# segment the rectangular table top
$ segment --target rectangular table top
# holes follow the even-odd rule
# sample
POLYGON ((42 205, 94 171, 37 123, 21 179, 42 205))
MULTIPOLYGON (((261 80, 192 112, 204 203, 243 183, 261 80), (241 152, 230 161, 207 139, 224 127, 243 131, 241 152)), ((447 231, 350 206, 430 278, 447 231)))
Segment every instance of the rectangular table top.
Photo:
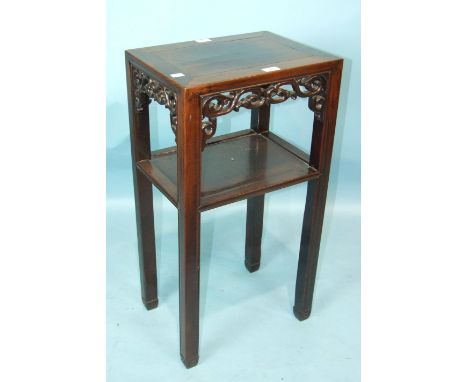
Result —
POLYGON ((310 68, 311 66, 342 61, 337 57, 272 33, 264 31, 260 32, 213 38, 127 50, 129 57, 157 77, 162 78, 179 88, 208 88, 214 84, 230 82, 234 84, 239 80, 255 77, 267 79, 271 77, 280 77, 282 72, 310 68))

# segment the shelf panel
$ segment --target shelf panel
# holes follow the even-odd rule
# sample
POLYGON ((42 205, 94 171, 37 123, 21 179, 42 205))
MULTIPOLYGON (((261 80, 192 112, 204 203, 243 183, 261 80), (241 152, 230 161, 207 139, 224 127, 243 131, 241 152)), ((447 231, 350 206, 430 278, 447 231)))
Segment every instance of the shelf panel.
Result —
MULTIPOLYGON (((206 146, 202 154, 201 210, 205 210, 285 187, 315 178, 319 176, 319 172, 279 143, 269 139, 268 135, 250 134, 214 142, 206 146)), ((138 162, 137 166, 147 177, 157 187, 169 198, 173 204, 177 206, 177 166, 175 149, 166 149, 153 154, 153 159, 138 162)))

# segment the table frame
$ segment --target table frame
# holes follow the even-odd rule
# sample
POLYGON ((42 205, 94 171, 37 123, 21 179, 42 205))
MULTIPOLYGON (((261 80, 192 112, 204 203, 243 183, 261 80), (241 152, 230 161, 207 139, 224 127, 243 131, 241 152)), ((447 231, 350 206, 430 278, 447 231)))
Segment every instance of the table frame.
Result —
MULTIPOLYGON (((336 120, 343 60, 339 59, 329 62, 260 75, 256 78, 249 78, 190 88, 181 88, 127 53, 126 58, 132 161, 140 267, 142 300, 148 310, 158 306, 156 268, 155 230, 153 208, 152 183, 138 165, 141 161, 150 160, 153 156, 150 145, 149 103, 153 100, 169 109, 172 128, 176 135, 177 167, 177 198, 175 202, 178 213, 180 326, 180 354, 186 367, 196 366, 199 357, 200 233, 202 156, 204 149, 216 133, 216 118, 242 107, 251 109, 251 131, 282 140, 269 132, 270 105, 299 97, 307 97, 314 116, 312 143, 309 156, 283 140, 284 146, 308 162, 310 166, 318 170, 320 176, 308 181, 299 256, 295 295, 294 314, 300 321, 310 316, 320 246, 336 120)), ((245 265, 249 272, 257 271, 260 265, 264 202, 264 193, 270 190, 257 190, 247 198, 245 265)), ((167 189, 155 183, 167 195, 167 189)))

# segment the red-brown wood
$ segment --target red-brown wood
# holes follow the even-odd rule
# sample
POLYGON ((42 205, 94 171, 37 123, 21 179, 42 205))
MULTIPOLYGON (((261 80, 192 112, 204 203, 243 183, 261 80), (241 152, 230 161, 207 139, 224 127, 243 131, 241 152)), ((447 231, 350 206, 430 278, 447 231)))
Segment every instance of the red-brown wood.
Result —
POLYGON ((200 216, 202 211, 247 198, 245 265, 250 272, 257 270, 260 264, 265 193, 306 181, 308 186, 297 273, 294 313, 299 320, 307 319, 311 309, 329 176, 343 60, 269 32, 258 32, 248 34, 215 38, 205 42, 192 41, 130 50, 126 52, 130 128, 143 303, 149 308, 157 305, 156 262, 151 182, 178 208, 179 249, 180 353, 186 368, 198 363, 199 322, 200 216), (310 155, 269 131, 270 105, 305 96, 314 115, 314 127, 310 155), (148 105, 152 100, 169 109, 171 126, 176 134, 177 146, 150 152, 148 105), (216 118, 241 108, 252 109, 251 126, 242 131, 221 136, 216 136, 216 118), (261 70, 278 66, 278 70, 261 70))
POLYGON ((199 297, 200 247, 200 210, 201 144, 200 113, 200 98, 187 90, 182 95, 182 100, 178 108, 178 113, 180 125, 177 131, 178 150, 177 155, 178 197, 179 247, 179 288, 180 344, 181 358, 187 368, 194 366, 198 363, 199 319, 199 297))
MULTIPOLYGON (((245 258, 245 266, 249 272, 253 272, 259 269, 260 265, 261 251, 261 245, 263 229, 264 201, 266 195, 262 194, 248 199, 247 202, 246 227, 245 258)), ((266 105, 257 109, 252 109, 251 114, 251 129, 258 133, 263 133, 269 131, 270 105, 266 105)), ((254 162, 257 158, 253 158, 254 162)))
POLYGON ((309 154, 307 154, 303 151, 297 147, 288 142, 284 139, 277 135, 272 132, 267 132, 262 135, 264 135, 269 139, 274 142, 278 144, 291 153, 303 161, 307 163, 309 163, 309 154))
POLYGON ((207 93, 232 87, 245 87, 261 83, 271 82, 284 77, 285 70, 294 76, 330 68, 330 62, 337 62, 341 59, 328 53, 304 45, 267 31, 258 32, 231 36, 212 38, 210 42, 200 43, 193 41, 127 50, 134 60, 135 64, 154 74, 161 80, 174 88, 183 89, 190 88, 197 92, 207 93), (281 67, 281 71, 264 72, 260 69, 273 66, 281 67), (176 73, 184 73, 183 77, 170 77, 176 73))
POLYGON ((144 304, 148 310, 157 307, 158 303, 157 290, 156 261, 155 234, 154 225, 152 185, 135 166, 138 161, 147 159, 151 157, 149 131, 149 120, 148 105, 145 105, 141 111, 135 111, 135 100, 134 87, 130 71, 130 66, 127 61, 128 102, 129 108, 130 130, 130 135, 132 151, 132 163, 134 186, 135 202, 139 255, 140 270, 141 292, 142 299, 144 304))
POLYGON ((304 320, 310 316, 318 259, 327 192, 334 137, 342 67, 341 65, 333 69, 330 79, 328 108, 323 121, 314 120, 312 143, 311 148, 310 165, 318 168, 322 175, 317 181, 309 181, 308 184, 302 232, 296 284, 294 312, 296 317, 300 320, 304 320))
MULTIPOLYGON (((200 207, 202 211, 275 190, 320 176, 317 170, 262 134, 251 134, 212 143, 204 149, 202 161, 201 198, 200 207)), ((146 160, 138 161, 137 166, 143 174, 171 200, 173 204, 177 206, 177 180, 176 151, 170 150, 146 160)))

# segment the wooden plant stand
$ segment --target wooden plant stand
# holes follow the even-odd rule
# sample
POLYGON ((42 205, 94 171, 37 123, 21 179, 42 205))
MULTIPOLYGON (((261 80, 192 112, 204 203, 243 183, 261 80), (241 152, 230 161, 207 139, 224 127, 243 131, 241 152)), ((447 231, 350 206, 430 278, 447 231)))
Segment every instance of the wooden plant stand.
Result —
POLYGON ((186 368, 198 363, 199 316, 200 213, 204 211, 247 198, 245 265, 249 272, 258 271, 260 263, 264 200, 265 193, 302 182, 308 182, 297 275, 294 314, 300 321, 310 316, 325 205, 333 144, 343 60, 269 32, 246 34, 128 50, 126 58, 130 129, 140 266, 142 299, 148 310, 158 306, 152 186, 156 186, 178 210, 180 327, 180 353, 186 368), (270 106, 298 97, 308 98, 308 106, 314 115, 310 156, 269 131, 270 106), (176 138, 176 146, 151 152, 148 105, 153 100, 169 109, 171 126, 176 138), (251 109, 250 129, 215 137, 217 118, 241 108, 251 109))

